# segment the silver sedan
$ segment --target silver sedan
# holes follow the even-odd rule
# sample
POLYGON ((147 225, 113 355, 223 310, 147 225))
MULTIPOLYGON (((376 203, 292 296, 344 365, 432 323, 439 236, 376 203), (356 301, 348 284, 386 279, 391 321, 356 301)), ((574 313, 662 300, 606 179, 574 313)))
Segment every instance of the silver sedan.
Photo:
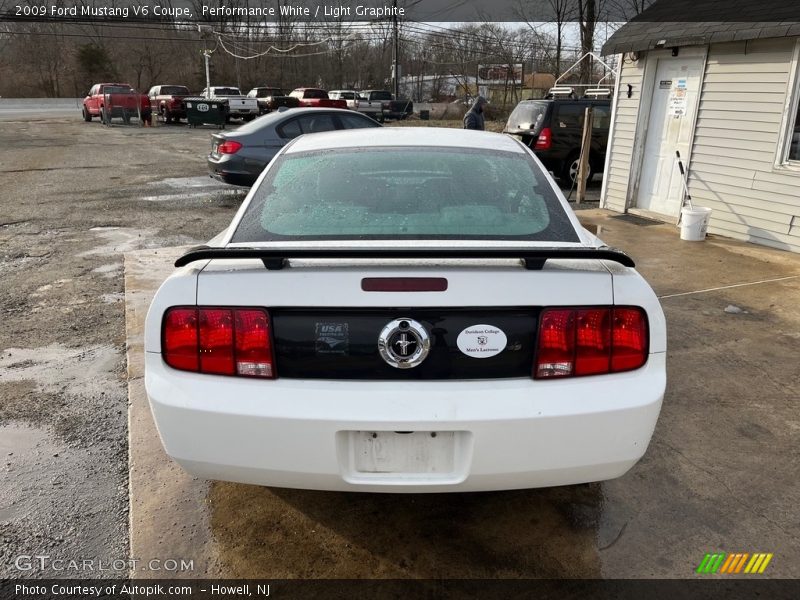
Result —
POLYGON ((226 183, 247 187, 252 186, 266 166, 283 146, 300 135, 347 129, 378 127, 382 126, 374 120, 354 111, 339 109, 303 108, 284 108, 263 116, 245 125, 234 131, 217 133, 212 136, 212 149, 206 160, 210 176, 226 183))

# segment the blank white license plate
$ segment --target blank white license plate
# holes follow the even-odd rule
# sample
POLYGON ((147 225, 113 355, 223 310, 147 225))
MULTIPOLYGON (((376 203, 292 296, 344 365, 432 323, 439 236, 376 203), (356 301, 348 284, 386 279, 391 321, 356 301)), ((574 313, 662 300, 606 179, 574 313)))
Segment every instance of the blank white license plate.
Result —
POLYGON ((454 472, 456 464, 456 432, 416 432, 406 433, 357 431, 350 434, 354 461, 354 471, 364 473, 442 474, 454 472))

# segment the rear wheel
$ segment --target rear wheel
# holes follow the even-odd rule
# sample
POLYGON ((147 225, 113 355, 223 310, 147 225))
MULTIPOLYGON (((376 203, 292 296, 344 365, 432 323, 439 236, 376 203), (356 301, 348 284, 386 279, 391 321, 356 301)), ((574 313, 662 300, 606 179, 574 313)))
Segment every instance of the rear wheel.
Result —
POLYGON ((82 116, 85 122, 89 122, 92 120, 92 116, 88 111, 85 106, 82 109, 82 116))
MULTIPOLYGON (((575 151, 569 155, 562 165, 561 173, 559 175, 562 182, 566 185, 572 185, 576 182, 578 174, 580 158, 580 151, 575 151)), ((591 181, 594 174, 591 165, 591 159, 590 157, 587 182, 591 181)))
POLYGON ((172 123, 173 119, 171 112, 168 109, 164 108, 162 113, 165 123, 168 124, 172 123))

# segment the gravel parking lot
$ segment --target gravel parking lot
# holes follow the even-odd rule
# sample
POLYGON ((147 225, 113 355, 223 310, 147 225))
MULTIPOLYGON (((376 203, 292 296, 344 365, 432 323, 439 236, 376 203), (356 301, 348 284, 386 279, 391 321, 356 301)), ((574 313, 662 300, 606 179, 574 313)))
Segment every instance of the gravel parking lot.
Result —
MULTIPOLYGON (((772 575, 800 576, 796 467, 796 392, 800 377, 795 354, 800 327, 798 304, 800 257, 718 238, 702 244, 680 243, 674 228, 591 210, 582 218, 606 240, 630 252, 663 300, 670 331, 669 390, 652 446, 642 462, 621 479, 609 483, 542 490, 450 496, 359 495, 272 489, 225 483, 195 486, 194 502, 204 514, 155 523, 160 556, 173 558, 170 540, 180 540, 187 523, 207 521, 208 564, 198 564, 194 573, 243 577, 688 577, 707 550, 775 552, 772 575)), ((74 108, 23 116, 0 109, 0 167, 5 201, 0 205, 0 573, 0 577, 77 576, 50 568, 19 571, 13 564, 19 555, 50 555, 57 558, 112 561, 130 556, 128 531, 128 401, 123 264, 125 252, 204 242, 226 226, 245 195, 206 177, 204 159, 211 130, 177 126, 140 129, 81 122, 74 108)))
MULTIPOLYGON (((0 310, 0 533, 0 577, 20 575, 12 563, 19 554, 45 554, 107 561, 128 557, 127 412, 123 286, 123 253, 135 249, 197 243, 207 240, 227 224, 244 194, 212 181, 204 173, 209 131, 181 127, 142 129, 83 124, 74 108, 63 117, 49 107, 32 118, 16 108, 0 112, 0 175, 5 199, 0 207, 0 310)), ((46 569, 21 575, 60 575, 46 569)))

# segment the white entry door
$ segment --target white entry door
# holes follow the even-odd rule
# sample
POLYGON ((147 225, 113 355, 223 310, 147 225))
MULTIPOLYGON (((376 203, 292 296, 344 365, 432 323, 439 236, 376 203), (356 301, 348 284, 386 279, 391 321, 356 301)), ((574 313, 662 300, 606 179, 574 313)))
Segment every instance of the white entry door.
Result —
POLYGON ((654 83, 636 201, 636 207, 666 216, 677 217, 683 197, 683 188, 676 159, 676 151, 680 152, 685 167, 690 147, 703 61, 701 57, 689 57, 682 59, 678 57, 658 59, 654 83))

